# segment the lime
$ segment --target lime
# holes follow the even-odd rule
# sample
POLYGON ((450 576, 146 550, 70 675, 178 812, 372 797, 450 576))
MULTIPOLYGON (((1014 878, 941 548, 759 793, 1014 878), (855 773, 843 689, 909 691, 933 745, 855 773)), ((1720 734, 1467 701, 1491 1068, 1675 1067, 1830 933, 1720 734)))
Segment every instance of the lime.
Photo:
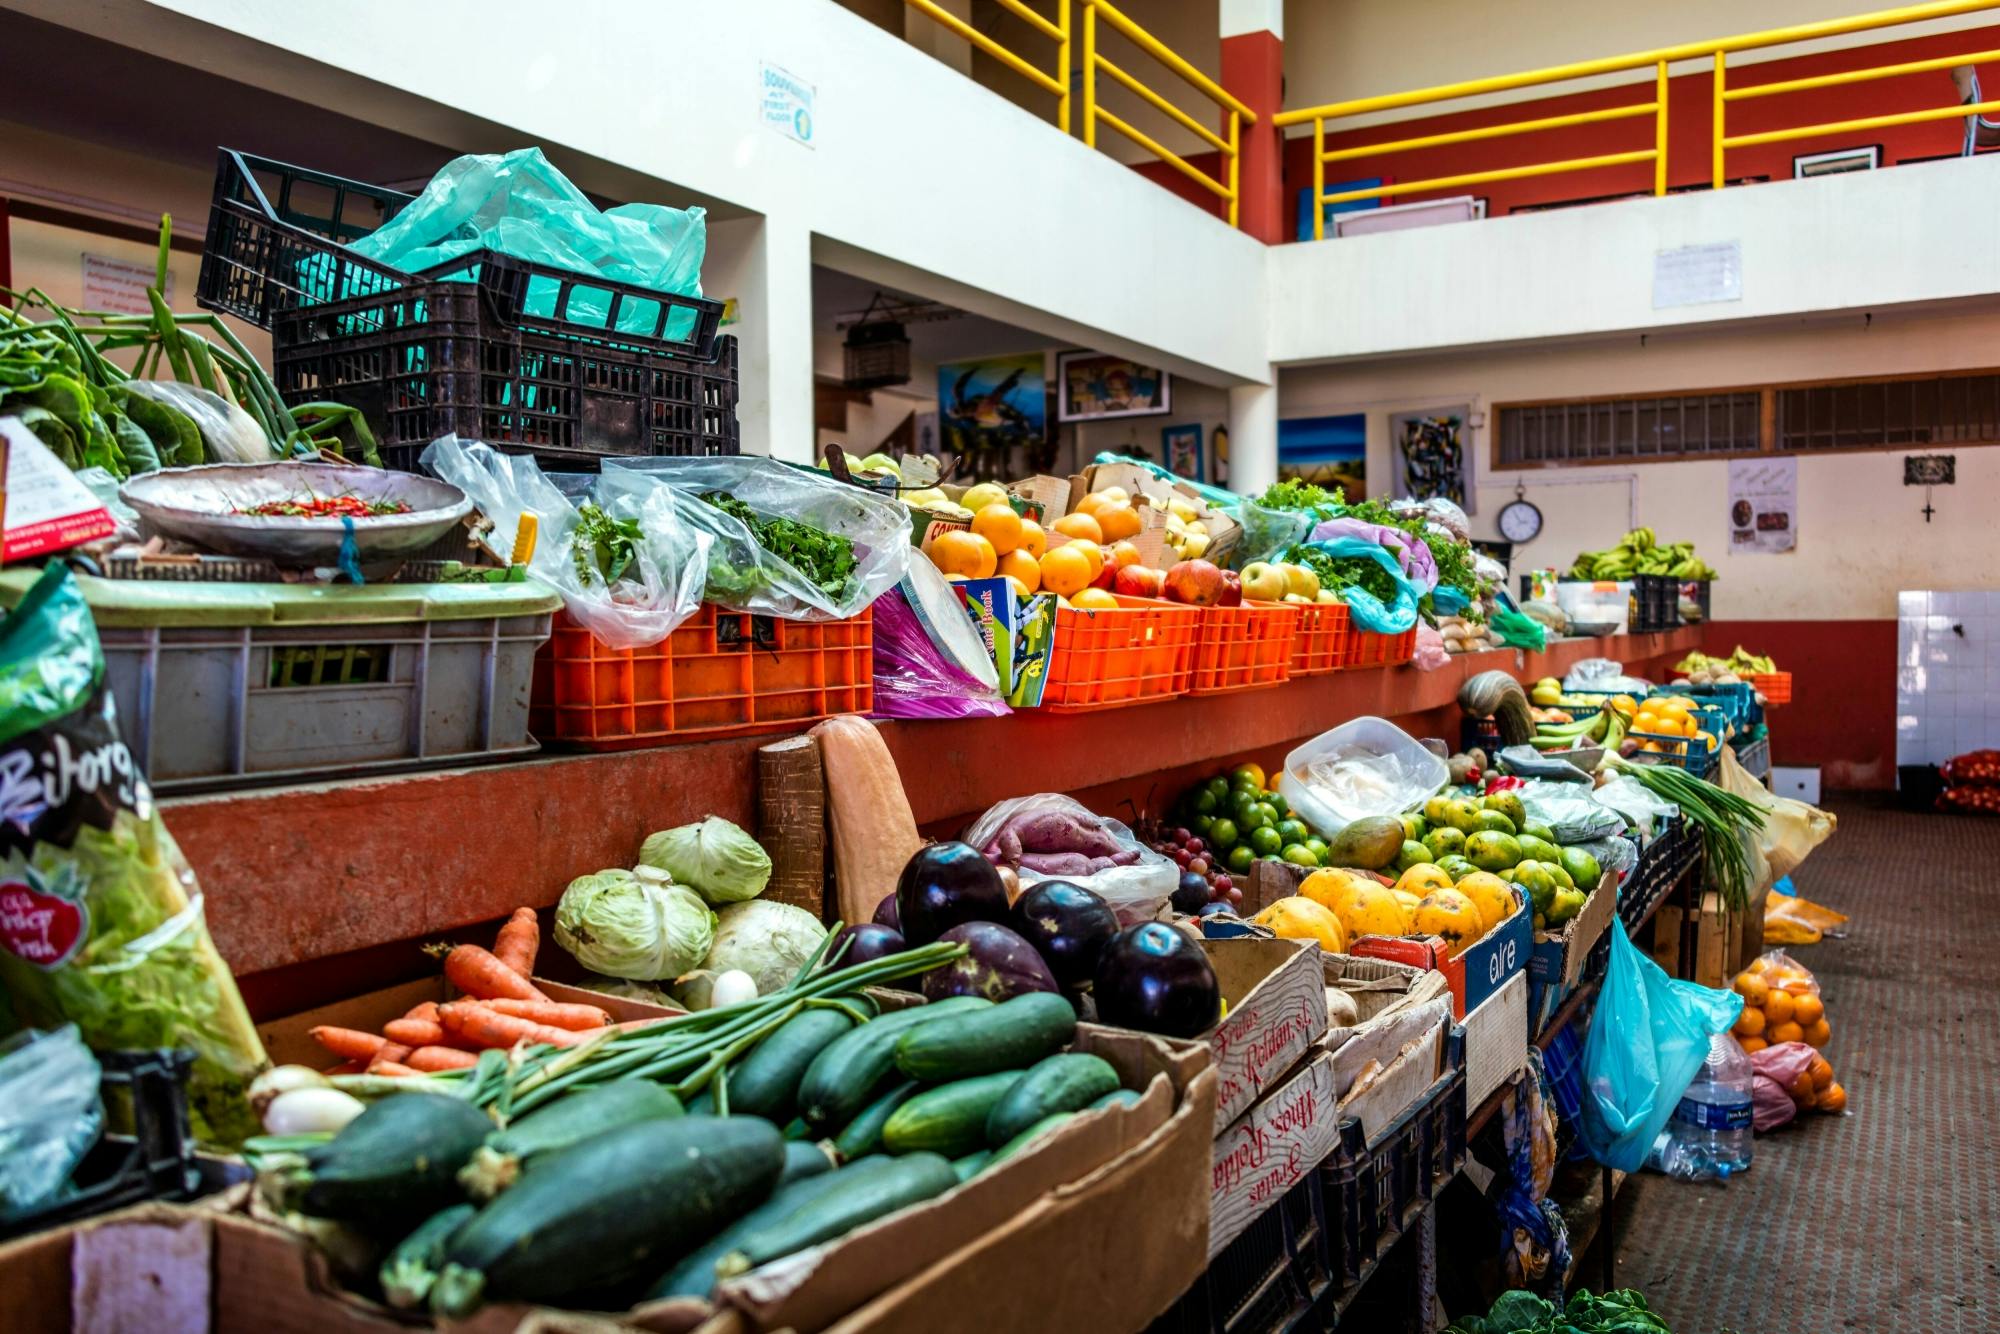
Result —
POLYGON ((1305 838, 1304 844, 1319 860, 1322 865, 1326 863, 1329 849, 1325 841, 1316 836, 1305 838))
POLYGON ((1213 823, 1209 832, 1206 836, 1211 843, 1226 851, 1236 847, 1239 838, 1238 825, 1228 818, 1218 818, 1213 823))
POLYGON ((1303 843, 1310 837, 1310 831, 1303 822, 1293 818, 1282 818, 1275 827, 1284 844, 1303 843))
POLYGON ((1253 764, 1245 764, 1235 768, 1229 776, 1232 784, 1244 784, 1260 790, 1265 786, 1265 772, 1260 766, 1253 764))
POLYGON ((1228 781, 1225 777, 1218 777, 1208 780, 1204 785, 1204 790, 1213 796, 1218 804, 1228 799, 1230 795, 1230 787, 1228 781))
POLYGON ((1217 821, 1214 815, 1203 814, 1195 817, 1191 822, 1191 827, 1195 833, 1205 839, 1209 838, 1213 827, 1217 821))
POLYGON ((1247 845, 1239 844, 1228 851, 1225 864, 1233 875, 1240 875, 1248 873, 1255 858, 1251 849, 1247 845))
POLYGON ((1304 867, 1318 867, 1320 863, 1319 857, 1310 849, 1304 845, 1294 844, 1283 849, 1282 854, 1283 860, 1292 864, 1304 867))
POLYGON ((1286 818, 1292 814, 1288 803, 1282 795, 1277 792, 1273 791, 1267 793, 1263 800, 1275 809, 1280 819, 1286 818))
POLYGON ((1274 805, 1267 801, 1259 801, 1256 806, 1257 824, 1275 826, 1279 818, 1278 813, 1274 805))
POLYGON ((1220 801, 1212 791, 1205 787, 1196 792, 1191 805, 1193 812, 1198 815, 1213 815, 1220 807, 1220 801))
POLYGON ((1273 826, 1264 825, 1252 829, 1245 840, 1257 856, 1276 856, 1285 847, 1285 841, 1273 826))
POLYGON ((1259 804, 1253 794, 1239 791, 1232 796, 1230 812, 1238 825, 1245 828, 1252 827, 1257 823, 1257 809, 1259 804))

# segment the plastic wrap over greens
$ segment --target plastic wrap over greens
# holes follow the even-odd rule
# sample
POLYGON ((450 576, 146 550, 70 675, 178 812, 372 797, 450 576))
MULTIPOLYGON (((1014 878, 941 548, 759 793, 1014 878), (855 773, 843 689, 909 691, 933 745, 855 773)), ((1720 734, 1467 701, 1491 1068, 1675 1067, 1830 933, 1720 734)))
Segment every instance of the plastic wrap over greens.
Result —
POLYGON ((576 878, 565 890, 556 908, 554 938, 586 968, 612 977, 643 980, 671 979, 700 966, 715 937, 716 916, 694 891, 672 883, 664 873, 648 866, 637 871, 611 869, 576 878))
POLYGON ((758 896, 768 884, 773 869, 770 857, 754 838, 728 820, 712 815, 700 822, 654 833, 641 844, 640 864, 664 870, 675 882, 693 889, 712 904, 740 902, 758 896))
POLYGON ((1518 791, 1531 822, 1547 825, 1559 843, 1568 844, 1615 836, 1624 829, 1626 821, 1623 815, 1598 803, 1587 789, 1566 784, 1530 783, 1518 791))
POLYGON ((104 1126, 100 1064, 85 1046, 73 1024, 51 1033, 21 1032, 0 1045, 0 1224, 52 1204, 80 1161, 96 1141, 104 1126))

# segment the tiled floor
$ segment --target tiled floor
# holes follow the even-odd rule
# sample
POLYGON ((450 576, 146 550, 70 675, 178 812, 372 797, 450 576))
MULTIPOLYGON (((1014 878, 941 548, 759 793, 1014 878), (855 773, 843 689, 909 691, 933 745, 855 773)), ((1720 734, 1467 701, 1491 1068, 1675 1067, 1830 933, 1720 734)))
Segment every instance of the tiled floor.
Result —
POLYGON ((1841 826, 1797 876, 1808 896, 1851 914, 1850 936, 1798 951, 1821 982, 1834 1035, 1827 1052, 1849 1094, 1848 1116, 1814 1116, 1758 1141, 1751 1171, 1724 1187, 1641 1175, 1630 1181, 1617 1202, 1618 1282, 1644 1291, 1678 1334, 1822 1334, 1989 1334, 2000 1329, 2000 876, 2000 818, 1905 813, 1883 805, 1834 802, 1841 826))

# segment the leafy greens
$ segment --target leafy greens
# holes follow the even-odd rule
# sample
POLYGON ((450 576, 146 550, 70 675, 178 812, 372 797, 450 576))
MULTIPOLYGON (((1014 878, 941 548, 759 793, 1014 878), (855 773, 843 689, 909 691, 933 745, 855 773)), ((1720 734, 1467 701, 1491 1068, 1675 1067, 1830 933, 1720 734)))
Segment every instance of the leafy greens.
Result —
MULTIPOLYGON (((851 542, 847 538, 792 519, 764 516, 728 492, 716 491, 703 494, 702 500, 743 523, 761 547, 792 567, 836 601, 846 596, 858 565, 851 542)), ((710 580, 714 584, 717 572, 711 567, 710 580)))

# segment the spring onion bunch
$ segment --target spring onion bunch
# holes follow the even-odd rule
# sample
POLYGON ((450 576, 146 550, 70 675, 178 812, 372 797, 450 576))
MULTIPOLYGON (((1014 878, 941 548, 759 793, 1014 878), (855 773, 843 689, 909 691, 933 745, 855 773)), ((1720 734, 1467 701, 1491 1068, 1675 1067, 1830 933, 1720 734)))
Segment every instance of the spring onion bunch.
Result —
POLYGON ((1639 764, 1607 756, 1604 762, 1629 775, 1658 796, 1674 803, 1696 827, 1703 845, 1708 881, 1731 911, 1741 910, 1748 904, 1750 863, 1744 840, 1750 832, 1764 828, 1764 811, 1753 803, 1670 764, 1639 764))

